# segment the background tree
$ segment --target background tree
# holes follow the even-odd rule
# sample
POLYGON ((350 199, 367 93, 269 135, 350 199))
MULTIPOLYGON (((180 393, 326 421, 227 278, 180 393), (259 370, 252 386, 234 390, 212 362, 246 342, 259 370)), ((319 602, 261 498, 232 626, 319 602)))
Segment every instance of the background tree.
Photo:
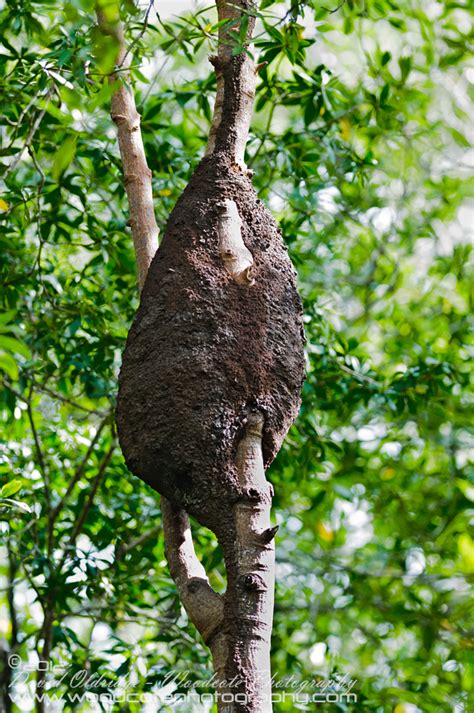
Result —
MULTIPOLYGON (((469 710, 473 673, 469 590, 473 568, 470 402, 466 394, 470 370, 467 320, 472 307, 468 199, 472 189, 468 115, 473 82, 468 6, 461 3, 382 2, 358 3, 263 3, 254 42, 267 63, 257 87, 257 105, 246 157, 261 196, 278 218, 297 269, 305 304, 309 376, 300 417, 269 475, 276 489, 277 583, 272 665, 277 678, 294 673, 299 680, 345 672, 357 680, 358 704, 374 710, 469 710)), ((112 690, 117 678, 130 672, 135 692, 154 691, 172 670, 190 669, 194 681, 209 676, 207 654, 182 609, 166 570, 157 495, 128 474, 116 446, 111 417, 122 345, 134 310, 134 262, 115 134, 108 113, 111 91, 106 79, 114 64, 114 43, 107 52, 95 28, 93 3, 7 4, 2 11, 2 159, 5 182, 1 233, 4 310, 1 323, 2 402, 5 419, 1 613, 5 658, 13 651, 25 660, 35 655, 104 676, 98 690, 112 690)), ((128 3, 127 43, 134 43, 131 72, 153 184, 158 223, 161 227, 204 150, 214 90, 206 56, 215 52, 216 19, 209 9, 181 15, 136 12, 128 3)), ((208 531, 197 529, 197 547, 214 588, 223 589, 222 555, 208 531)), ((55 687, 58 693, 71 690, 67 679, 55 687)), ((13 670, 6 665, 2 674, 7 684, 13 670)), ((358 709, 344 701, 341 710, 358 709)))

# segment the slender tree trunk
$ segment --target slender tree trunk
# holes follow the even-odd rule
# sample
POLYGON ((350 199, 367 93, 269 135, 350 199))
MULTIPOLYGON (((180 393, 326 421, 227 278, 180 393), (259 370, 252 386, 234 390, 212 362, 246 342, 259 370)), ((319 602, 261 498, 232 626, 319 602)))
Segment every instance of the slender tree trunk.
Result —
POLYGON ((9 649, 4 649, 0 644, 0 663, 2 667, 0 674, 0 688, 1 692, 0 705, 0 710, 3 713, 10 713, 13 709, 12 701, 10 697, 13 693, 12 686, 12 676, 13 670, 9 659, 11 654, 16 653, 16 649, 18 645, 18 625, 15 601, 15 580, 17 573, 18 564, 11 549, 10 542, 7 540, 8 560, 8 579, 7 600, 10 623, 10 634, 9 649))
MULTIPOLYGON (((212 648, 215 671, 229 683, 222 692, 219 710, 228 713, 235 711, 272 711, 270 652, 274 597, 274 573, 275 563, 274 540, 276 529, 271 527, 270 519, 272 488, 265 478, 262 448, 262 415, 258 412, 249 418, 244 435, 238 446, 236 460, 239 481, 243 492, 260 494, 257 498, 240 499, 233 508, 232 521, 218 538, 223 548, 227 576, 222 635, 212 648)), ((240 34, 241 22, 247 22, 247 42, 251 37, 255 22, 252 12, 255 3, 245 0, 216 0, 219 22, 227 20, 229 24, 220 26, 218 55, 211 60, 215 67, 217 80, 217 93, 206 156, 222 150, 236 164, 245 170, 244 155, 253 108, 258 68, 246 52, 234 57, 235 42, 229 32, 240 34)), ((241 263, 233 277, 239 277, 247 266, 241 263)), ((232 255, 239 254, 234 248, 232 255)))
POLYGON ((256 417, 249 422, 244 438, 240 441, 237 454, 239 479, 245 492, 259 492, 259 498, 248 497, 235 504, 232 514, 232 524, 220 538, 225 560, 227 576, 227 587, 224 599, 223 638, 213 656, 216 670, 224 672, 226 681, 235 683, 227 688, 236 695, 236 703, 226 703, 224 698, 219 710, 226 711, 271 711, 271 687, 270 650, 274 596, 274 571, 275 563, 274 540, 276 529, 271 527, 270 518, 272 487, 265 479, 261 442, 262 438, 262 417, 256 417))
POLYGON ((46 603, 47 608, 43 609, 44 615, 43 626, 42 630, 43 644, 42 648, 37 652, 42 665, 37 671, 36 680, 36 692, 37 696, 36 705, 36 709, 37 713, 47 713, 47 707, 45 703, 45 698, 48 694, 47 685, 47 672, 43 667, 45 662, 49 663, 53 636, 53 631, 54 611, 53 604, 49 599, 46 603))

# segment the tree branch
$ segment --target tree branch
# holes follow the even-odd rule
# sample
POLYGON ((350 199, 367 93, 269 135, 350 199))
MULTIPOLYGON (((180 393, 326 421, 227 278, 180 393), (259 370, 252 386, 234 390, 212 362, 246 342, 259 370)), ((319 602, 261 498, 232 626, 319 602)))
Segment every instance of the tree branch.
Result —
POLYGON ((180 598, 191 620, 200 633, 205 643, 211 646, 213 638, 219 633, 223 619, 223 597, 214 591, 211 586, 203 566, 196 556, 192 539, 192 532, 187 514, 162 497, 162 504, 163 528, 165 536, 165 550, 171 574, 176 584, 180 598))
POLYGON ((160 524, 143 533, 138 537, 132 540, 127 544, 121 543, 117 546, 116 559, 120 559, 121 558, 132 550, 141 545, 153 537, 158 536, 162 529, 162 524, 160 524))
POLYGON ((88 414, 94 414, 102 418, 107 418, 111 416, 111 411, 107 412, 97 409, 91 409, 78 403, 78 402, 66 397, 59 393, 54 391, 45 385, 41 385, 36 383, 35 386, 36 390, 40 392, 50 396, 55 399, 71 406, 72 407, 85 412, 88 414))
POLYGON ((109 419, 108 415, 100 424, 95 435, 90 444, 83 458, 69 483, 65 493, 57 504, 53 509, 51 513, 51 518, 53 525, 57 516, 61 510, 76 484, 80 479, 84 473, 85 468, 92 452, 96 445, 103 429, 109 419))
POLYGON ((209 58, 216 70, 217 89, 214 109, 206 152, 206 157, 217 151, 222 150, 231 155, 235 163, 245 169, 244 155, 252 113, 259 67, 245 50, 251 38, 255 22, 253 0, 216 0, 219 22, 224 23, 219 27, 218 50, 217 57, 209 58), (242 44, 244 49, 241 54, 234 55, 236 44, 235 35, 240 35, 244 27, 245 34, 242 44))
MULTIPOLYGON (((88 414, 94 414, 102 418, 106 418, 110 417, 111 413, 95 409, 90 409, 50 389, 44 385, 34 382, 34 374, 25 369, 24 373, 33 383, 35 391, 48 395, 57 400, 67 404, 88 414)), ((3 386, 9 390, 19 399, 25 403, 28 404, 28 399, 15 389, 7 379, 3 378, 2 380, 3 386)))
MULTIPOLYGON (((227 576, 227 590, 223 597, 212 589, 204 568, 195 553, 188 515, 162 496, 161 502, 166 557, 182 603, 212 653, 215 672, 222 685, 219 693, 244 693, 248 704, 227 703, 220 699, 217 706, 220 711, 271 711, 270 642, 273 612, 274 582, 274 538, 276 531, 270 520, 272 488, 266 480, 262 452, 263 413, 249 414, 248 424, 237 450, 236 461, 242 496, 229 513, 222 531, 217 534, 224 553, 227 576)), ((237 44, 245 46, 250 40, 255 22, 253 0, 217 0, 219 20, 228 21, 220 25, 218 55, 213 60, 217 76, 217 96, 206 155, 221 152, 242 168, 255 93, 257 66, 247 52, 234 53, 237 44), (235 40, 236 34, 244 39, 235 40)), ((151 183, 140 133, 139 118, 132 95, 121 83, 112 100, 112 116, 118 127, 119 140, 131 217, 139 215, 144 201, 151 201, 151 183), (141 174, 136 172, 137 160, 141 174)), ((137 261, 140 290, 143 285, 151 260, 149 246, 153 233, 149 225, 156 225, 154 217, 141 224, 136 219, 130 220, 137 261)), ((243 254, 238 235, 236 217, 227 205, 231 223, 234 228, 232 246, 221 240, 223 256, 239 247, 240 264, 228 261, 227 267, 236 280, 248 267, 249 256, 243 254)), ((117 8, 115 20, 111 23, 98 8, 99 25, 104 32, 116 38, 118 49, 117 66, 126 59, 127 54, 117 8)))
POLYGON ((145 33, 149 23, 149 19, 151 11, 154 7, 154 0, 150 0, 145 15, 143 23, 143 27, 135 39, 134 39, 126 50, 122 59, 117 69, 120 69, 124 66, 126 66, 127 59, 132 50, 135 46, 138 43, 145 33))
POLYGON ((214 657, 216 671, 220 672, 219 678, 226 682, 220 692, 246 695, 247 705, 240 706, 234 702, 234 707, 218 706, 219 711, 232 713, 236 711, 248 713, 272 712, 270 652, 274 597, 275 557, 274 538, 278 528, 271 526, 271 508, 273 488, 266 479, 262 451, 262 429, 264 420, 262 414, 256 412, 249 415, 248 422, 242 438, 238 445, 235 461, 240 485, 244 496, 235 505, 232 512, 232 526, 217 536, 223 549, 227 576, 227 587, 224 598, 224 625, 220 649, 214 657), (236 686, 228 683, 238 679, 236 686))
MULTIPOLYGON (((43 638, 43 646, 39 649, 39 640, 38 638, 37 650, 38 658, 42 661, 49 662, 53 638, 53 625, 55 617, 55 608, 53 599, 49 597, 43 608, 44 616, 43 623, 39 638, 43 638)), ((46 709, 44 699, 47 671, 43 665, 37 669, 36 682, 36 694, 37 692, 36 709, 37 713, 45 713, 46 709)))
POLYGON ((31 428, 35 445, 35 449, 37 454, 38 463, 45 483, 45 496, 48 514, 48 519, 51 511, 51 496, 50 487, 51 485, 45 459, 36 427, 31 402, 33 391, 33 385, 31 385, 27 399, 25 400, 27 407, 27 413, 31 428))
MULTIPOLYGON (((30 128, 24 143, 23 146, 7 168, 4 175, 4 181, 8 175, 13 172, 22 158, 25 151, 30 147, 32 142, 46 112, 46 109, 42 109, 37 115, 34 121, 31 122, 30 128)), ((50 94, 49 90, 45 97, 45 101, 47 104, 50 94)))
MULTIPOLYGON (((92 481, 88 497, 80 516, 74 528, 67 546, 71 548, 75 543, 78 536, 81 532, 100 484, 105 474, 106 469, 110 461, 116 446, 115 442, 113 442, 102 461, 95 477, 92 481)), ((59 566, 58 570, 62 568, 59 566)))
POLYGON ((116 84, 117 88, 111 100, 111 117, 117 127, 120 152, 123 166, 125 188, 128 196, 131 229, 137 263, 138 279, 140 290, 143 286, 148 270, 157 248, 159 230, 155 219, 152 188, 152 174, 147 164, 140 127, 140 115, 137 110, 133 94, 126 84, 129 79, 129 66, 123 28, 120 19, 118 2, 111 2, 107 0, 98 0, 96 7, 98 26, 104 35, 112 37, 117 44, 116 70, 109 76, 109 81, 116 84))
POLYGON ((32 410, 31 403, 31 398, 33 389, 31 386, 28 397, 25 401, 27 406, 27 411, 28 417, 30 424, 37 454, 38 462, 44 478, 46 482, 48 482, 47 471, 46 465, 35 423, 32 410))

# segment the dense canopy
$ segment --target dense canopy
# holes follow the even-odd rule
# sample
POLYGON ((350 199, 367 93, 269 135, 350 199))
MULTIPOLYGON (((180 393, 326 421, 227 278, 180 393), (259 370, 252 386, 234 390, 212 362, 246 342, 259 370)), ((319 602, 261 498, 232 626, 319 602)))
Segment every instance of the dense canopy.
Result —
MULTIPOLYGON (((297 270, 305 310, 307 373, 300 416, 268 474, 275 487, 274 518, 278 524, 276 609, 272 650, 275 679, 293 676, 297 682, 351 678, 358 702, 326 703, 327 710, 468 711, 474 675, 472 599, 468 594, 474 578, 474 488, 468 319, 472 306, 472 211, 474 150, 470 142, 474 70, 468 2, 388 0, 261 1, 251 51, 263 62, 246 160, 259 195, 277 219, 297 270)), ((0 317, 1 408, 5 426, 2 445, 0 616, 3 683, 12 682, 7 656, 16 652, 25 663, 37 657, 68 667, 69 675, 51 688, 59 695, 72 690, 70 676, 79 671, 101 674, 98 692, 115 691, 119 677, 129 676, 135 692, 155 692, 172 672, 186 672, 176 686, 210 677, 208 653, 181 607, 165 562, 158 495, 127 471, 116 441, 113 416, 121 354, 139 297, 116 134, 109 112, 115 46, 96 31, 93 1, 86 0, 6 2, 0 12, 2 121, 0 159, 4 182, 0 198, 2 309, 0 317)), ((122 8, 132 60, 132 77, 153 184, 160 230, 205 149, 216 79, 206 58, 216 50, 216 16, 213 7, 186 2, 135 3, 125 0, 122 8)), ((209 531, 195 526, 197 549, 216 589, 225 588, 221 553, 209 531)), ((15 685, 19 711, 33 707, 24 686, 15 685)), ((146 711, 139 701, 120 710, 146 711)), ((294 703, 282 704, 276 710, 294 711, 294 703)))

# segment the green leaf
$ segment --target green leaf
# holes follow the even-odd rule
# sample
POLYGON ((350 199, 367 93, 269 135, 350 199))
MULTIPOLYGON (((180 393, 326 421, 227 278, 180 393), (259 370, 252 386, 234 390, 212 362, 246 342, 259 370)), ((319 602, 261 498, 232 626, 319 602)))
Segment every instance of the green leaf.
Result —
POLYGON ((10 481, 1 488, 0 493, 0 497, 7 498, 16 493, 22 488, 22 481, 18 480, 19 479, 15 479, 10 481))
POLYGON ((70 164, 74 158, 76 153, 77 135, 72 135, 67 137, 55 154, 51 174, 54 180, 57 181, 62 174, 70 164))
POLYGON ((26 503, 15 500, 8 498, 7 497, 4 501, 0 502, 0 506, 4 507, 2 506, 17 508, 27 513, 32 513, 31 509, 26 503))
POLYGON ((0 333, 0 349, 6 350, 14 353, 19 354, 27 359, 30 359, 32 355, 30 350, 28 346, 19 340, 9 336, 0 333))
POLYGON ((401 81, 404 83, 406 80, 410 71, 411 67, 411 57, 402 57, 399 59, 399 63, 401 74, 401 81))
POLYGON ((389 84, 385 84, 383 88, 382 89, 380 96, 380 104, 381 106, 385 105, 387 99, 389 95, 390 89, 390 88, 389 84))
POLYGON ((12 321, 16 314, 16 310, 10 310, 0 314, 0 327, 4 327, 4 326, 9 324, 12 321))
POLYGON ((18 380, 19 372, 18 365, 16 361, 10 354, 5 353, 1 354, 0 352, 0 370, 5 372, 9 376, 11 380, 15 381, 18 380))

